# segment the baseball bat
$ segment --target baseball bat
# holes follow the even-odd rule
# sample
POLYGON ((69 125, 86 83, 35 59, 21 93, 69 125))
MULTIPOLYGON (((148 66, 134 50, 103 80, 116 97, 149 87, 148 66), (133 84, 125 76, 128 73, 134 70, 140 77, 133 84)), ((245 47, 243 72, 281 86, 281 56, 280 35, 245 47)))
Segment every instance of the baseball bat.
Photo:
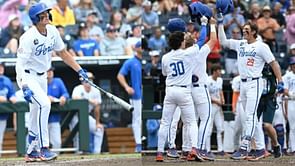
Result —
POLYGON ((121 106, 125 109, 131 112, 133 111, 134 107, 132 106, 128 103, 122 99, 106 91, 95 84, 91 81, 87 79, 85 79, 85 81, 95 88, 102 92, 103 93, 108 97, 113 100, 113 101, 121 106))

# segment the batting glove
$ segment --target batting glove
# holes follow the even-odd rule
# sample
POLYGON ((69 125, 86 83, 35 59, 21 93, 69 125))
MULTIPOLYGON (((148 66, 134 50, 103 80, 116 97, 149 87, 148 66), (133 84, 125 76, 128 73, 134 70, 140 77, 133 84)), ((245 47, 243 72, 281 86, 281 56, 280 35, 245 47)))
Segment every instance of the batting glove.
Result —
POLYGON ((223 24, 223 15, 220 11, 218 14, 217 12, 217 20, 218 24, 223 24))
POLYGON ((281 80, 279 83, 278 81, 277 87, 278 93, 283 93, 284 91, 284 84, 281 80))
POLYGON ((80 79, 82 82, 89 79, 88 78, 86 71, 87 72, 85 69, 80 69, 78 72, 80 79))
POLYGON ((30 103, 32 103, 32 99, 31 99, 34 94, 32 90, 27 86, 26 85, 22 87, 23 94, 26 101, 30 103))
POLYGON ((201 25, 202 25, 206 26, 208 22, 208 18, 204 16, 202 16, 200 20, 201 21, 201 25))

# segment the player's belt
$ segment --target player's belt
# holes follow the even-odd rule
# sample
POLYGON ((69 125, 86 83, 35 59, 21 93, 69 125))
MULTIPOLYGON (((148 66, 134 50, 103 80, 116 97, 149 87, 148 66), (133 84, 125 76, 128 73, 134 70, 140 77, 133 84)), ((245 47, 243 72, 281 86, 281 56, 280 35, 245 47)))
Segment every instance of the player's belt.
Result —
POLYGON ((203 87, 207 88, 207 85, 203 84, 193 84, 193 87, 203 87))
POLYGON ((256 78, 249 78, 241 79, 242 82, 245 82, 259 79, 259 77, 254 77, 256 78))
POLYGON ((185 85, 169 85, 166 87, 178 87, 187 88, 187 86, 185 85))
POLYGON ((36 73, 36 75, 40 76, 44 74, 45 72, 40 73, 38 72, 33 72, 27 69, 24 70, 25 72, 30 74, 31 73, 36 73))

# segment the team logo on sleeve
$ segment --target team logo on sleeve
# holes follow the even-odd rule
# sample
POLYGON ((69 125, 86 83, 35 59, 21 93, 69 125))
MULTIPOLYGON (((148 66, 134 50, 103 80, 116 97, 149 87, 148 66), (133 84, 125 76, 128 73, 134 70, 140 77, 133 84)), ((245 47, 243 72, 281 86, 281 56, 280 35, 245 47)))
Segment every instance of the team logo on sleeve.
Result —
POLYGON ((40 44, 39 43, 38 39, 34 39, 33 44, 34 42, 34 45, 40 44))

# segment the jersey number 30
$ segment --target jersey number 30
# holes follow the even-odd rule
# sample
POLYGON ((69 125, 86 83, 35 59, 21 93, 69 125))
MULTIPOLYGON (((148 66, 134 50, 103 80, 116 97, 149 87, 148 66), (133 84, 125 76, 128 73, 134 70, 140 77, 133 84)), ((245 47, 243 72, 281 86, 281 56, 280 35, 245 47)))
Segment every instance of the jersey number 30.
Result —
POLYGON ((175 63, 171 63, 170 66, 170 68, 171 66, 173 71, 172 76, 174 77, 179 75, 183 75, 185 72, 184 68, 183 61, 179 61, 175 63))

